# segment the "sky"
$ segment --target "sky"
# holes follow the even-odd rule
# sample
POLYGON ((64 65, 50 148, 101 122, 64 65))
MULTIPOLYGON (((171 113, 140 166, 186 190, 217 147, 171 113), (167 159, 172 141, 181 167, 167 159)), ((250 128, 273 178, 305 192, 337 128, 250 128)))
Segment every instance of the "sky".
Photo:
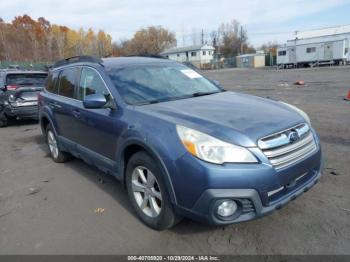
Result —
POLYGON ((44 1, 36 0, 0 0, 0 16, 4 21, 9 22, 16 16, 26 14, 35 19, 42 16, 52 23, 63 25, 76 29, 82 28, 87 29, 91 27, 96 30, 101 29, 110 34, 114 41, 131 38, 138 29, 153 25, 164 27, 176 33, 179 46, 192 45, 194 33, 198 39, 202 28, 205 36, 209 37, 211 31, 217 29, 220 24, 229 22, 235 19, 239 21, 248 34, 248 40, 253 46, 257 47, 268 41, 276 41, 281 45, 288 39, 292 39, 295 31, 302 31, 333 26, 350 24, 350 0, 290 0, 286 1, 268 0, 180 0, 62 0, 48 0, 44 1))

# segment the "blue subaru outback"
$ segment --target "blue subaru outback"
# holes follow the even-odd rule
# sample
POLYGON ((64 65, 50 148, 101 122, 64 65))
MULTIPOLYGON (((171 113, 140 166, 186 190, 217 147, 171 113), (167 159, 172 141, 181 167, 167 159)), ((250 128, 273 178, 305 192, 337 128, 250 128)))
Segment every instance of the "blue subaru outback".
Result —
POLYGON ((188 67, 166 59, 139 57, 109 58, 104 59, 82 56, 71 58, 57 62, 49 75, 45 89, 39 94, 39 117, 43 134, 46 138, 52 158, 55 162, 64 162, 75 156, 116 177, 125 185, 132 205, 140 219, 147 225, 158 230, 173 227, 183 216, 215 225, 223 225, 255 219, 275 211, 311 188, 320 179, 322 168, 322 155, 319 139, 306 114, 294 106, 281 102, 224 90, 219 86, 188 67))

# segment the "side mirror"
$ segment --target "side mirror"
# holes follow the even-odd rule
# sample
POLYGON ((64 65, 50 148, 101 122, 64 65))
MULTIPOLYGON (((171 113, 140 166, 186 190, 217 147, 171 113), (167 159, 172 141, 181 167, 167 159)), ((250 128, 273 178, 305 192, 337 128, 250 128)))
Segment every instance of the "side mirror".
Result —
POLYGON ((92 94, 94 95, 90 95, 86 96, 84 100, 83 99, 83 104, 85 108, 91 109, 95 109, 102 108, 107 104, 107 101, 105 96, 101 94, 92 94))

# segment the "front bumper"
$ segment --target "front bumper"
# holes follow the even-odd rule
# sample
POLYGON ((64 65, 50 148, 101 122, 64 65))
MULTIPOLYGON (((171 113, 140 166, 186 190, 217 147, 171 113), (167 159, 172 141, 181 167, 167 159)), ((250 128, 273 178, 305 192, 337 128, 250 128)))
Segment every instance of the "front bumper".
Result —
POLYGON ((175 189, 178 202, 176 206, 179 214, 200 221, 214 225, 222 225, 236 223, 255 219, 268 214, 282 207, 303 193, 309 190, 312 186, 318 182, 322 173, 324 161, 318 138, 317 139, 317 151, 306 158, 293 165, 278 171, 267 163, 262 163, 246 165, 242 164, 229 164, 221 166, 205 163, 190 156, 185 156, 176 163, 178 168, 181 172, 178 176, 182 178, 174 181, 182 181, 181 187, 175 183, 175 189), (216 215, 218 203, 228 199, 236 201, 238 209, 234 216, 224 219, 216 215))
POLYGON ((237 223, 256 219, 269 214, 276 210, 280 209, 291 201, 295 200, 298 197, 305 192, 306 192, 318 182, 322 174, 320 171, 314 173, 308 181, 282 197, 279 201, 275 201, 270 205, 264 206, 258 193, 255 189, 209 189, 204 192, 190 212, 192 218, 202 221, 204 220, 208 223, 214 225, 221 225, 237 223), (220 219, 216 214, 217 202, 225 199, 234 199, 238 204, 238 210, 232 219, 220 219))
POLYGON ((38 119, 38 107, 37 105, 25 106, 19 106, 17 107, 10 104, 5 108, 5 115, 13 118, 24 119, 38 119))

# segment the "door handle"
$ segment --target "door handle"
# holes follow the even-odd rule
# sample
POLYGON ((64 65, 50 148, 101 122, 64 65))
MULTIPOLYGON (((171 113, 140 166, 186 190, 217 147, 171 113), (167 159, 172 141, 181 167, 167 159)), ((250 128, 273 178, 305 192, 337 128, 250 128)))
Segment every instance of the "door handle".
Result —
POLYGON ((73 110, 72 112, 73 116, 77 118, 80 117, 80 111, 78 110, 73 110))

